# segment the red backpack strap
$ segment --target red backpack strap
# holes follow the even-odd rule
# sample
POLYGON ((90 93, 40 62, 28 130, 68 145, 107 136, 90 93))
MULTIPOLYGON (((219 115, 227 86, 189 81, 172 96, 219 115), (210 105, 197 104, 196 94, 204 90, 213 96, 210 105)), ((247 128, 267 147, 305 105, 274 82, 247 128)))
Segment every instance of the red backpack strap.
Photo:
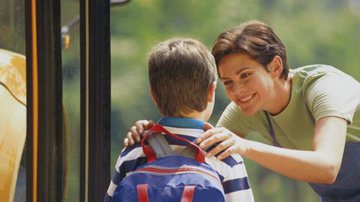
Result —
POLYGON ((137 187, 138 201, 141 202, 149 202, 150 200, 149 201, 148 190, 148 184, 138 184, 137 187))
POLYGON ((195 186, 191 185, 187 186, 185 186, 183 192, 181 200, 181 202, 193 202, 193 199, 195 191, 195 186))
POLYGON ((148 131, 146 133, 143 138, 141 142, 141 145, 146 156, 147 156, 148 162, 152 162, 152 161, 156 160, 156 155, 154 151, 152 150, 150 145, 146 145, 145 142, 148 137, 155 132, 159 132, 170 136, 176 139, 186 143, 195 149, 196 153, 195 157, 194 159, 201 163, 205 162, 205 153, 199 146, 188 140, 180 137, 166 130, 165 128, 158 124, 156 124, 148 131))

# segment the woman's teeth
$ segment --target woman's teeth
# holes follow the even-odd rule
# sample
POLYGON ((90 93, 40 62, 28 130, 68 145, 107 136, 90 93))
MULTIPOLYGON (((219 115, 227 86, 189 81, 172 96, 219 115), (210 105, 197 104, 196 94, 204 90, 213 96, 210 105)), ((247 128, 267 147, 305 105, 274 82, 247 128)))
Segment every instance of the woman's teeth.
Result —
POLYGON ((252 99, 255 95, 255 94, 241 98, 240 99, 241 102, 246 102, 252 99))

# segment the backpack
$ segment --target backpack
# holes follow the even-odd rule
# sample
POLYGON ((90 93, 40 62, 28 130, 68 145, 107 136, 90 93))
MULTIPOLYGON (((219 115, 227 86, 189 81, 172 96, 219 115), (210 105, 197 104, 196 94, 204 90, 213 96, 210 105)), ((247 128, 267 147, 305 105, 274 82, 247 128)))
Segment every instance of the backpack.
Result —
POLYGON ((189 202, 193 201, 204 202, 220 202, 225 201, 225 196, 222 184, 216 172, 212 167, 205 163, 205 152, 195 144, 168 131, 161 126, 157 124, 148 131, 144 136, 141 142, 142 148, 148 160, 148 162, 126 176, 120 183, 116 189, 113 196, 112 201, 150 202, 189 202), (185 155, 175 153, 170 147, 163 135, 182 141, 188 145, 185 149, 193 151, 183 153, 195 153, 194 157, 190 158, 185 155), (162 153, 159 158, 158 152, 154 152, 154 148, 160 149, 157 147, 153 147, 155 138, 159 144, 161 141, 162 153), (146 144, 146 140, 153 138, 152 144, 146 144))

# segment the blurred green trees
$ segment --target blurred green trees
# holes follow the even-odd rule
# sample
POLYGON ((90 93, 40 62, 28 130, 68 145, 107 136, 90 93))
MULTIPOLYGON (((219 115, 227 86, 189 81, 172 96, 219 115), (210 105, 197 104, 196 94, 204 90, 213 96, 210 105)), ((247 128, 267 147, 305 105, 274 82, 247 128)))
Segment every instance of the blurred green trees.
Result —
MULTIPOLYGON (((321 63, 332 65, 350 74, 360 81, 360 0, 346 0, 342 1, 330 0, 301 1, 289 0, 228 0, 224 1, 212 0, 203 1, 193 0, 133 0, 124 6, 111 8, 112 90, 112 164, 113 166, 122 147, 123 139, 132 123, 139 119, 151 119, 156 121, 159 115, 149 96, 149 86, 147 76, 147 54, 152 46, 158 42, 171 37, 180 36, 192 37, 201 41, 210 48, 218 34, 228 28, 250 19, 258 19, 269 24, 284 42, 287 48, 289 64, 293 68, 309 64, 321 63)), ((246 161, 247 167, 256 201, 298 201, 305 202, 320 201, 315 193, 308 187, 306 183, 294 181, 267 170, 249 161, 246 161)), ((213 116, 210 121, 214 124, 229 101, 224 94, 222 87, 219 85, 217 93, 217 101, 213 116)), ((254 139, 261 138, 254 135, 254 139)))

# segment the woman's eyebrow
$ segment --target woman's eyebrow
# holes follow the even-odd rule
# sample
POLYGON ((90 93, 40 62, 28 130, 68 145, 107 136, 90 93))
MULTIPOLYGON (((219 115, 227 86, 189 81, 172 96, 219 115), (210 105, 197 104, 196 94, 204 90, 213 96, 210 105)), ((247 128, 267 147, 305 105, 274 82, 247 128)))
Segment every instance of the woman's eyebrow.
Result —
MULTIPOLYGON (((235 74, 236 75, 242 74, 240 73, 248 69, 253 69, 250 67, 245 67, 243 68, 238 70, 235 74)), ((231 79, 228 77, 221 77, 220 75, 220 79, 222 80, 231 79)))

